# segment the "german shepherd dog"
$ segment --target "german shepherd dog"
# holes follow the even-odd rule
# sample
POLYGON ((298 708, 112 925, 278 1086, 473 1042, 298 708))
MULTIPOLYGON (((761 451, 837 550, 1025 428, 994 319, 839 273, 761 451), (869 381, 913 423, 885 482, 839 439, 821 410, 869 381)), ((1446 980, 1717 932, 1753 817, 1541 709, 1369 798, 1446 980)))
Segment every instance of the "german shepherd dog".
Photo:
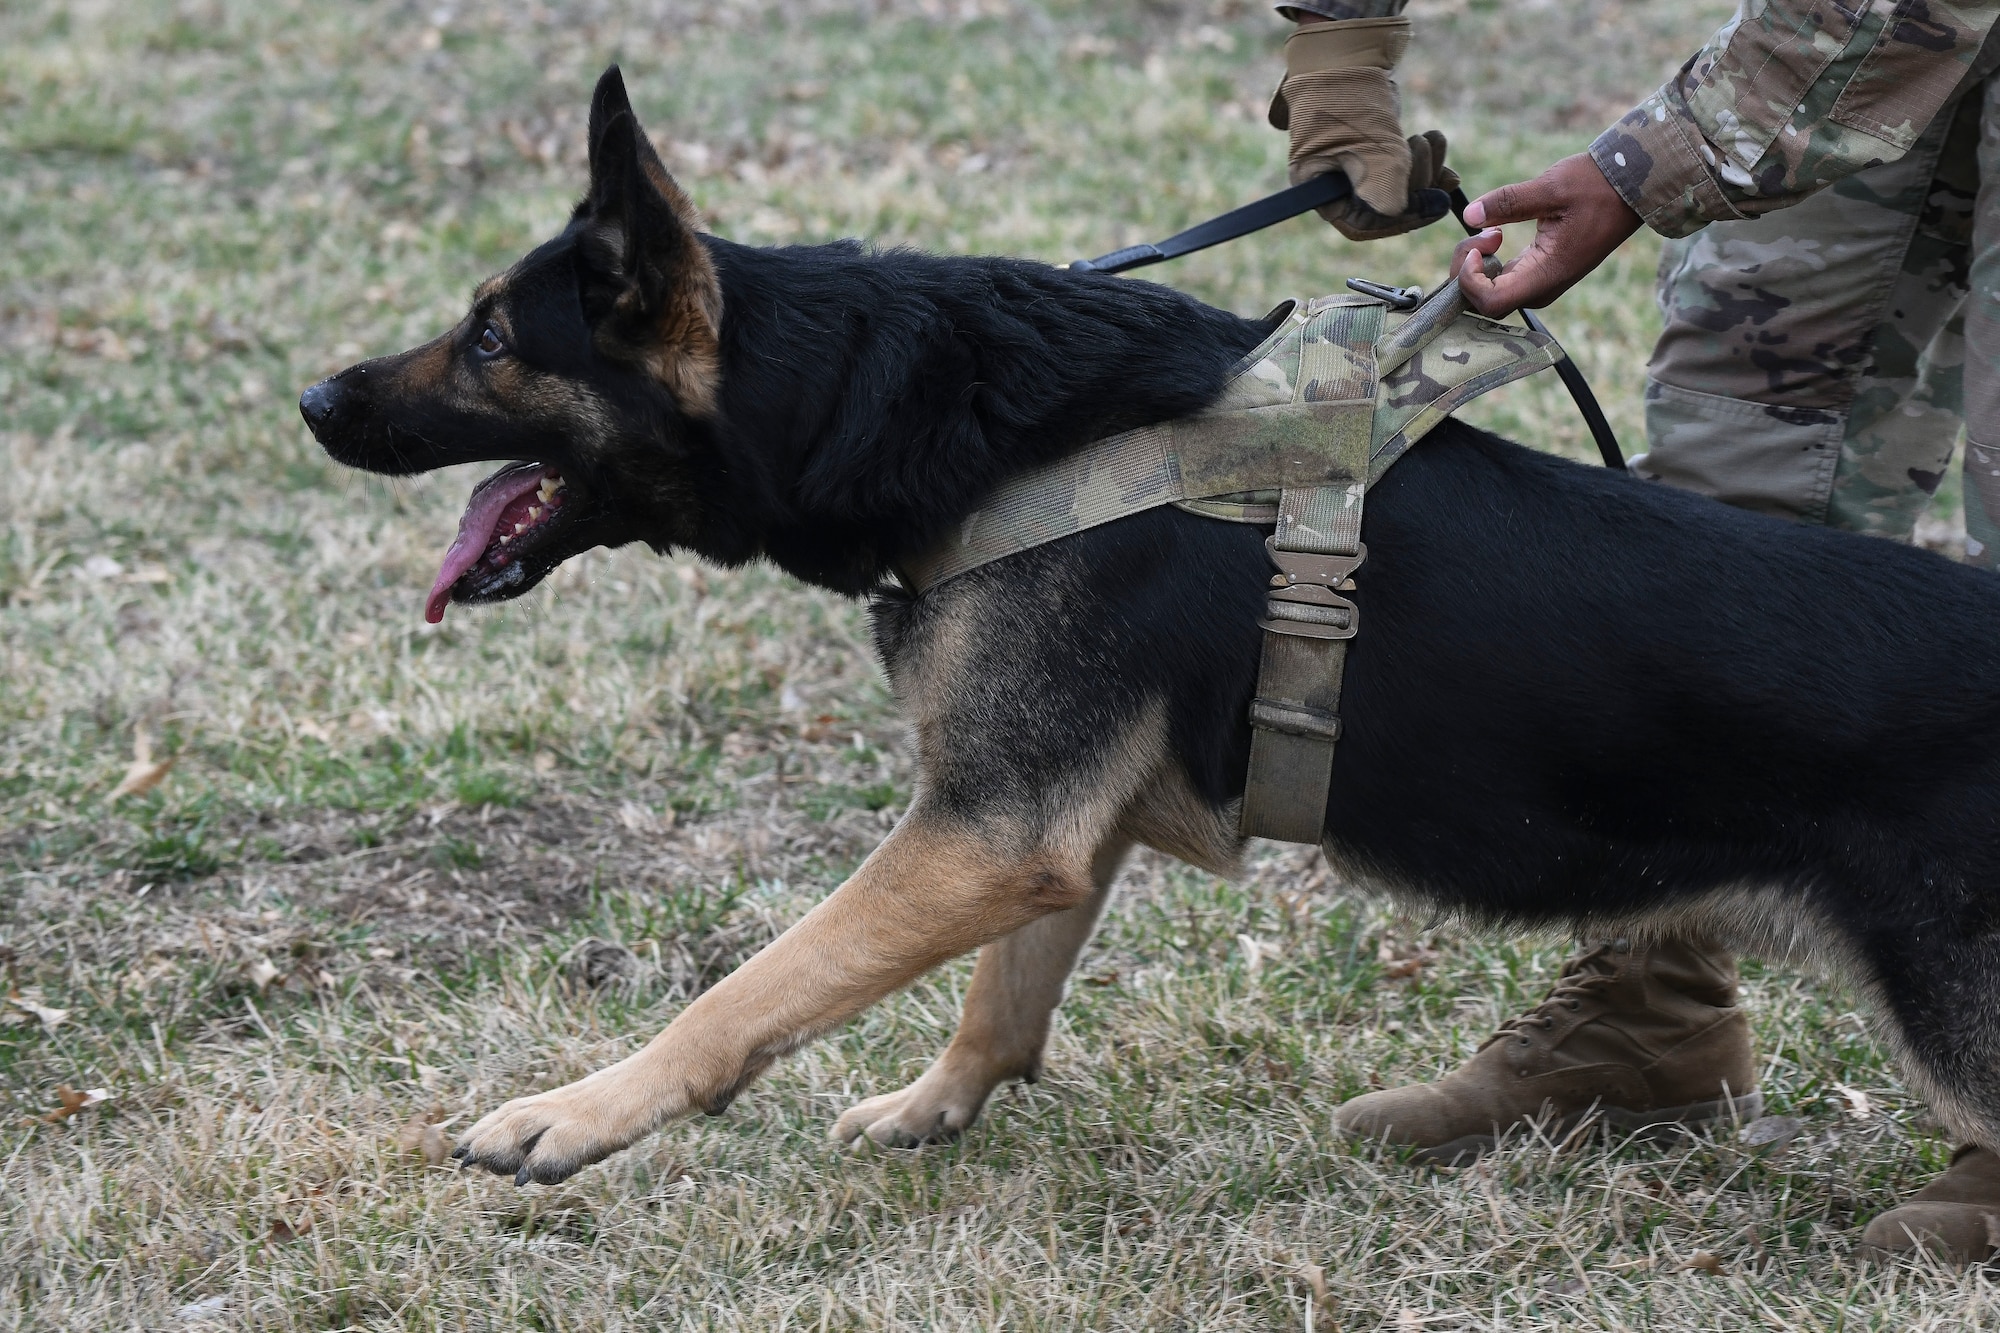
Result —
MULTIPOLYGON (((572 554, 637 541, 734 566, 762 557, 807 582, 869 599, 877 650, 913 727, 918 775, 909 811, 847 882, 632 1055, 575 1083, 499 1106, 464 1136, 462 1159, 523 1181, 556 1182, 692 1111, 721 1112, 765 1066, 949 959, 980 949, 957 1035, 917 1082, 846 1111, 835 1136, 907 1145, 957 1135, 1002 1081, 1035 1076, 1052 1011, 1127 848, 1141 842, 1220 874, 1235 868, 1268 564, 1261 530, 1162 507, 995 562, 914 595, 895 572, 953 530, 1004 479, 1113 433, 1199 411, 1273 325, 1234 317, 1158 285, 1004 258, 947 258, 843 244, 754 249, 699 232, 696 211, 648 143, 613 67, 590 108, 590 189, 561 233, 479 288, 463 322, 423 347, 358 364, 306 390, 300 410, 333 459, 382 474, 407 474, 479 460, 511 460, 474 490, 426 610, 519 597, 572 554)), ((1498 923, 1701 934, 1758 952, 1834 963, 1876 999, 1903 1067, 1954 1131, 2000 1150, 2000 580, 1922 551, 1745 512, 1446 423, 1379 482, 1368 505, 1363 634, 1352 643, 1323 847, 1341 874, 1437 909, 1498 923)))

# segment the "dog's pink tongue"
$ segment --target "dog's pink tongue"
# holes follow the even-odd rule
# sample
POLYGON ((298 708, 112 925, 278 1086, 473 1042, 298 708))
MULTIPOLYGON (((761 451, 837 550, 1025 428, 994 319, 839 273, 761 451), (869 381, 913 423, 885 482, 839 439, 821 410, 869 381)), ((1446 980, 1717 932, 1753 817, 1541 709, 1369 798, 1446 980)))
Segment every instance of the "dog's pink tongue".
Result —
POLYGON ((486 479, 476 487, 461 518, 457 535, 446 553, 424 609, 427 623, 441 623, 451 590, 460 577, 477 563, 492 541, 495 527, 503 510, 515 500, 537 489, 548 471, 543 466, 515 464, 486 479))

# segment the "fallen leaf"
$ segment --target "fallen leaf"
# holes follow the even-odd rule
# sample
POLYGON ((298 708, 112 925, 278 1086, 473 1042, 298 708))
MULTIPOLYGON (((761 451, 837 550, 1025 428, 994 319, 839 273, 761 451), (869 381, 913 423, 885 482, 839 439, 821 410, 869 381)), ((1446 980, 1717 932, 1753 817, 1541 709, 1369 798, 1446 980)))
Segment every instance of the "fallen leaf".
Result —
POLYGON ((298 1239, 311 1230, 312 1222, 310 1214, 302 1214, 296 1224, 281 1216, 272 1222, 269 1234, 270 1240, 280 1243, 290 1242, 298 1239))
POLYGON ((70 1011, 45 1005, 16 993, 9 996, 8 1001, 19 1009, 39 1020, 47 1029, 54 1029, 65 1021, 70 1011))
POLYGON ((1441 953, 1422 944, 1406 946, 1398 945, 1385 936, 1378 945, 1377 960, 1383 969, 1385 979, 1404 979, 1415 976, 1421 969, 1439 958, 1441 953))
POLYGON ((260 993, 265 990, 275 981, 279 981, 285 975, 266 957, 260 955, 249 966, 249 976, 260 993))
POLYGON ((1315 1304, 1322 1309, 1329 1309, 1331 1305, 1331 1298, 1324 1271, 1320 1266, 1307 1262, 1300 1265, 1299 1274, 1311 1290, 1315 1304))
POLYGON ((96 1088, 80 1092, 65 1084, 58 1087, 57 1096, 61 1104, 59 1108, 34 1119, 50 1124, 59 1124, 85 1110, 98 1105, 110 1099, 111 1094, 107 1088, 96 1088))
POLYGON ((1842 1083, 1835 1083, 1835 1090, 1847 1101, 1850 1114, 1857 1120, 1867 1120, 1872 1114, 1874 1109, 1871 1097, 1866 1092, 1842 1083))
POLYGON ((443 1115, 442 1108, 434 1107, 412 1117, 398 1132, 398 1146, 405 1154, 419 1156, 430 1166, 443 1165, 454 1145, 436 1123, 443 1115))
POLYGON ((191 1322, 217 1319, 224 1313, 227 1307, 227 1298, 218 1295, 206 1298, 180 1306, 175 1311, 176 1316, 182 1320, 191 1322))
POLYGON ((546 774, 552 772, 556 766, 557 762, 555 755, 548 751, 544 750, 536 753, 532 761, 532 770, 538 774, 546 774))
POLYGON ((120 782, 112 791, 107 799, 114 801, 129 795, 143 795, 158 786, 165 778, 177 760, 177 754, 155 762, 152 755, 151 738, 143 726, 134 731, 134 756, 120 782))
POLYGON ((1260 939, 1247 934, 1238 934, 1237 941, 1246 959, 1246 970, 1250 976, 1256 977, 1265 958, 1275 958, 1281 955, 1284 947, 1279 942, 1260 939))
POLYGON ((1294 1071, 1288 1063, 1277 1060, 1268 1055, 1264 1055, 1261 1060, 1265 1074, 1272 1083, 1282 1086, 1295 1088, 1294 1071))
POLYGON ((1803 1121, 1789 1116, 1765 1116, 1754 1120, 1743 1129, 1740 1137, 1743 1144, 1754 1152, 1764 1156, 1782 1152, 1804 1129, 1803 1121))
POLYGON ((1706 1250, 1697 1250, 1681 1267, 1682 1271, 1697 1271, 1713 1276, 1722 1276, 1725 1271, 1723 1264, 1715 1254, 1706 1250))

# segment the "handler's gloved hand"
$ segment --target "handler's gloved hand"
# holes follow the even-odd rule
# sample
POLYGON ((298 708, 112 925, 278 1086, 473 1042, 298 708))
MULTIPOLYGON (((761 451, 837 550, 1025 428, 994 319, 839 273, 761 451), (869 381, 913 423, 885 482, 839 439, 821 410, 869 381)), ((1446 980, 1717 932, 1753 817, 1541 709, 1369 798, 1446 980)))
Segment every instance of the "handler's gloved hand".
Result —
POLYGON ((1399 100, 1391 72, 1410 41, 1410 20, 1396 17, 1301 24, 1286 42, 1287 73, 1272 101, 1269 123, 1290 133, 1289 176, 1294 184, 1338 168, 1347 172, 1355 194, 1317 211, 1349 240, 1365 240, 1403 233, 1426 225, 1449 212, 1449 191, 1459 186, 1458 175, 1445 165, 1447 142, 1437 130, 1404 139, 1399 120, 1399 100))

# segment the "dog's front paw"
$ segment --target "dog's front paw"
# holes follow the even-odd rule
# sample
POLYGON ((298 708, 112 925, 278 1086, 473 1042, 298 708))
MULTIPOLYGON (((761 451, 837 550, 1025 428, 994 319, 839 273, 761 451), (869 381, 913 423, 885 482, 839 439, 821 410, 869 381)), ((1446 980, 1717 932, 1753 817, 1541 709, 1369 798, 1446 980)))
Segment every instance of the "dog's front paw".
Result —
POLYGON ((899 1091, 870 1098, 846 1111, 833 1126, 831 1137, 841 1144, 857 1147, 865 1140, 882 1146, 907 1147, 954 1141, 976 1120, 995 1082, 990 1079, 951 1075, 934 1066, 915 1082, 899 1091))
POLYGON ((548 1092, 509 1101, 477 1122, 466 1134, 453 1155, 462 1165, 482 1167, 500 1175, 513 1175, 517 1185, 535 1182, 552 1185, 630 1145, 665 1118, 646 1099, 619 1085, 623 1080, 599 1074, 548 1092))

